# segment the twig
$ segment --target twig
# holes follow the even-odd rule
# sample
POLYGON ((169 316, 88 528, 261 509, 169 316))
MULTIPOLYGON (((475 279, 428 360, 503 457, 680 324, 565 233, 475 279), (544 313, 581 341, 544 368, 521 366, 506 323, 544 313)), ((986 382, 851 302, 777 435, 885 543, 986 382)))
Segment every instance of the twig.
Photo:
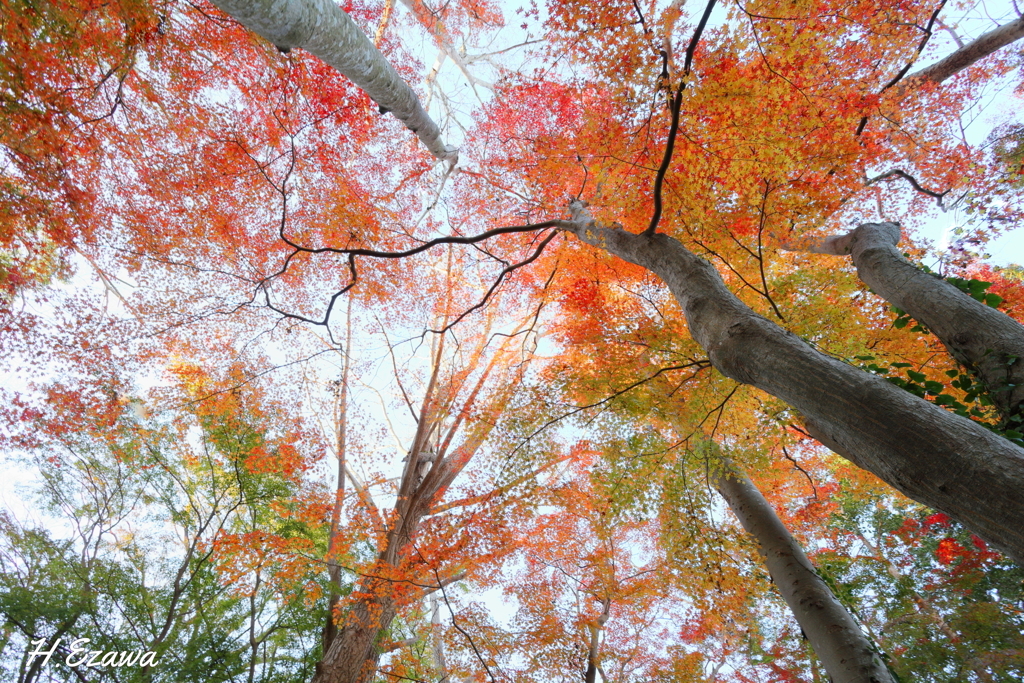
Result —
POLYGON ((804 474, 811 486, 816 500, 818 499, 818 495, 816 487, 811 477, 797 462, 792 456, 790 456, 785 446, 782 446, 782 451, 784 455, 794 466, 798 470, 804 474))
MULTIPOLYGON (((443 585, 440 585, 440 578, 438 577, 441 595, 450 614, 452 619, 452 625, 467 639, 477 658, 483 666, 492 683, 496 683, 496 680, 490 669, 476 645, 471 635, 469 634, 459 625, 453 610, 448 599, 443 585)), ((437 571, 435 567, 433 570, 437 578, 437 571)))

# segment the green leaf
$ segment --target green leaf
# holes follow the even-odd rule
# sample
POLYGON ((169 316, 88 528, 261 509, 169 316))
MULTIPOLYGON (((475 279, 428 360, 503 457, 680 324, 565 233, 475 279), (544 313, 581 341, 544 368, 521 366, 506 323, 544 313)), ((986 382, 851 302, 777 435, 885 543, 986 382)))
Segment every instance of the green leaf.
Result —
POLYGON ((985 292, 991 285, 991 283, 973 279, 970 280, 968 285, 970 289, 971 294, 975 296, 979 296, 985 292))

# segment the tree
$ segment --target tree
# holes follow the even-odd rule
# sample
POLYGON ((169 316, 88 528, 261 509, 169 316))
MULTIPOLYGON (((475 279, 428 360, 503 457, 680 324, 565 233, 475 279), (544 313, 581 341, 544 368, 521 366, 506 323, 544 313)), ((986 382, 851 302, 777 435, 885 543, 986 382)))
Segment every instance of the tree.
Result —
POLYGON ((989 680, 1013 680, 1022 665, 1016 653, 1021 615, 1019 608, 1020 570, 944 515, 924 510, 910 502, 891 499, 889 492, 869 482, 856 484, 847 480, 833 507, 832 520, 822 529, 815 560, 821 574, 838 589, 876 639, 901 679, 920 678, 939 681, 964 679, 989 680))
POLYGON ((757 539, 759 550, 764 557, 773 581, 780 590, 833 681, 889 681, 894 680, 858 624, 818 575, 799 545, 748 477, 726 463, 721 474, 715 477, 719 493, 724 497, 747 531, 757 539))
MULTIPOLYGON (((545 315, 577 319, 572 334, 603 334, 606 349, 586 356, 563 344, 550 365, 582 363, 617 394, 632 392, 656 375, 692 370, 690 398, 702 387, 766 406, 774 395, 789 404, 747 419, 806 431, 915 499, 941 510, 1021 561, 1019 490, 1023 451, 1012 441, 846 362, 869 352, 892 318, 858 286, 845 264, 782 253, 779 247, 815 244, 851 219, 906 220, 934 200, 967 202, 992 221, 1019 216, 1019 193, 1004 194, 1006 206, 993 205, 1003 166, 958 134, 966 104, 977 101, 980 84, 1007 76, 1012 63, 996 49, 1021 35, 1018 17, 914 72, 942 21, 944 5, 757 1, 731 7, 729 20, 715 24, 713 1, 681 17, 681 3, 552 3, 523 21, 543 29, 543 45, 523 40, 545 66, 535 72, 512 68, 494 73, 494 94, 467 129, 458 164, 439 165, 397 140, 408 138, 355 87, 297 48, 307 44, 331 64, 348 58, 322 43, 346 34, 389 83, 381 88, 350 72, 375 102, 417 129, 436 158, 455 159, 409 98, 415 57, 387 35, 391 4, 350 4, 352 23, 331 2, 223 3, 222 7, 277 46, 264 45, 216 10, 187 3, 121 9, 48 4, 28 22, 3 24, 5 65, 24 52, 37 67, 12 80, 3 104, 52 143, 32 157, 20 132, 5 134, 5 215, 15 216, 8 241, 8 302, 58 302, 76 375, 48 397, 108 423, 122 411, 123 384, 107 376, 122 361, 82 330, 103 327, 56 289, 30 289, 69 267, 75 248, 112 298, 139 324, 116 332, 149 340, 158 330, 166 349, 145 349, 155 366, 182 352, 221 362, 237 350, 277 344, 305 359, 310 347, 281 341, 301 326, 322 332, 331 353, 337 353, 337 301, 354 296, 390 326, 399 309, 416 306, 418 294, 452 286, 436 255, 446 246, 467 286, 456 308, 420 327, 458 336, 479 315, 508 315, 493 328, 507 335, 545 315), (660 278, 681 306, 694 344, 665 342, 686 333, 680 321, 634 329, 622 311, 639 309, 668 320, 671 307, 660 278), (73 51, 66 70, 40 40, 55 25, 68 44, 122 45, 113 52, 73 51), (626 344, 645 349, 646 377, 628 378, 626 344), (67 232, 35 216, 75 216, 67 232), (363 36, 377 21, 381 29, 373 44, 363 36), (52 100, 51 84, 70 84, 52 100)), ((459 26, 497 26, 501 14, 487 3, 464 2, 447 7, 444 22, 431 23, 416 2, 415 26, 426 26, 443 51, 459 40, 459 26)), ((377 558, 387 570, 430 507, 414 491, 408 459, 397 504, 403 513, 377 558)), ((33 359, 41 312, 10 306, 4 344, 33 359)), ((897 350, 921 360, 914 372, 935 373, 924 338, 913 338, 897 350)), ((30 424, 32 409, 18 395, 3 408, 11 424, 30 424)), ((351 651, 359 667, 374 658, 375 625, 351 651)), ((432 424, 421 416, 413 448, 422 449, 432 424)), ((390 614, 391 598, 368 590, 369 603, 390 614)), ((716 401, 694 401, 716 420, 716 401)), ((463 68, 483 63, 460 49, 463 68)))
POLYGON ((269 40, 281 51, 286 53, 296 47, 306 49, 340 72, 363 90, 379 105, 380 113, 391 113, 416 134, 431 153, 440 159, 457 162, 457 152, 442 143, 437 125, 424 111, 416 95, 346 13, 329 0, 288 2, 233 2, 229 0, 218 0, 215 4, 249 28, 269 40))
MULTIPOLYGON (((0 609, 12 640, 3 653, 3 668, 10 681, 74 680, 86 674, 67 663, 79 659, 72 648, 103 651, 105 676, 114 681, 282 681, 311 676, 315 654, 313 630, 326 608, 318 581, 319 565, 306 559, 312 549, 324 546, 318 506, 290 467, 267 467, 295 455, 298 434, 270 435, 251 418, 260 411, 260 397, 251 392, 201 404, 198 411, 182 411, 163 424, 137 420, 129 410, 97 436, 83 430, 61 434, 59 409, 39 418, 35 426, 48 436, 32 458, 42 477, 37 507, 47 515, 37 522, 22 522, 5 512, 0 529, 0 609), (31 657, 32 641, 43 642, 43 652, 55 648, 54 658, 31 657), (180 437, 190 429, 199 433, 193 444, 180 437)), ((180 395, 209 389, 214 379, 193 368, 180 368, 180 395)))
MULTIPOLYGON (((509 361, 519 331, 506 337, 489 359, 485 357, 491 335, 481 334, 462 367, 446 362, 443 335, 431 350, 429 379, 419 408, 413 411, 416 427, 397 486, 393 511, 385 512, 374 507, 373 516, 380 526, 373 533, 377 550, 372 561, 361 571, 351 596, 345 603, 337 603, 331 617, 338 630, 328 627, 323 657, 312 680, 325 683, 372 680, 384 648, 380 641, 400 610, 462 579, 485 560, 472 552, 474 544, 451 533, 463 511, 480 502, 479 495, 443 502, 453 482, 483 446, 528 366, 528 357, 517 363, 509 361), (493 373, 501 378, 503 386, 485 394, 493 373)), ((483 515, 469 513, 481 528, 486 528, 483 515)), ((454 282, 444 299, 459 290, 454 282)), ((500 555, 503 551, 496 549, 481 555, 500 555)))
MULTIPOLYGON (((670 161, 693 52, 691 48, 684 70, 672 96, 671 123, 663 163, 654 186, 655 214, 646 230, 637 237, 621 229, 601 227, 577 201, 571 221, 534 225, 533 230, 556 225, 585 241, 657 273, 670 287, 687 316, 691 333, 711 353, 712 363, 725 374, 781 397, 806 416, 813 431, 836 450, 921 502, 955 516, 1021 561, 1024 556, 1024 537, 1020 537, 1016 493, 1024 477, 1024 453, 1013 444, 845 366, 786 337, 778 327, 755 315, 735 298, 707 266, 672 237, 656 233, 661 211, 661 184, 670 161), (986 455, 980 462, 974 455, 979 446, 986 455)), ((912 76, 895 90, 894 104, 899 105, 913 85, 940 82, 1024 34, 1024 19, 1018 19, 960 49, 956 54, 912 76)), ((260 26, 276 25, 279 18, 266 12, 260 26)), ((700 38, 700 25, 690 44, 695 49, 700 38)), ((360 253, 340 248, 339 253, 360 253)))
POLYGON ((711 266, 668 236, 631 235, 620 228, 601 227, 581 212, 575 231, 582 239, 656 272, 670 287, 687 316, 688 326, 717 369, 731 378, 769 392, 800 411, 813 435, 833 450, 875 474, 910 497, 963 521, 1020 562, 1024 546, 1014 523, 1022 511, 1016 511, 1016 491, 1024 473, 1024 449, 982 427, 822 353, 750 309, 731 293, 711 266))

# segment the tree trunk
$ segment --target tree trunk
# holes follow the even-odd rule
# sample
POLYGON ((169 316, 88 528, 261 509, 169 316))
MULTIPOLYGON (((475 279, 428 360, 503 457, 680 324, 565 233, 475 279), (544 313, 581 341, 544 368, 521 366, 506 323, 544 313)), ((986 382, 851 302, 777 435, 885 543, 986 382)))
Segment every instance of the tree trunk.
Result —
POLYGON ((683 310, 692 336, 706 350, 715 368, 732 379, 756 387, 787 402, 805 416, 816 438, 860 467, 867 469, 912 499, 953 516, 990 543, 1002 549, 1020 565, 1024 560, 1024 449, 978 425, 915 396, 874 375, 822 354, 800 339, 754 312, 728 290, 714 267, 685 248, 680 242, 662 233, 649 236, 631 234, 617 226, 610 228, 597 225, 580 201, 572 203, 573 220, 561 223, 584 241, 654 272, 666 283, 683 310))
POLYGON ((771 506, 746 475, 728 465, 713 482, 747 532, 757 540, 759 551, 763 557, 775 585, 787 603, 833 683, 894 683, 891 675, 858 625, 816 572, 800 546, 783 524, 771 506))
POLYGON ((382 113, 390 112, 417 135, 430 152, 439 159, 455 163, 458 157, 457 150, 444 144, 439 128, 424 110, 417 96, 351 18, 331 0, 213 0, 215 5, 245 26, 268 40, 284 53, 296 47, 305 49, 338 71, 367 93, 380 107, 382 113))
POLYGON ((338 391, 335 402, 335 412, 337 479, 327 547, 327 562, 330 590, 325 624, 322 636, 322 651, 326 653, 337 634, 337 626, 335 622, 335 609, 341 599, 341 569, 337 558, 341 526, 341 514, 344 503, 347 459, 348 395, 347 389, 351 357, 352 323, 352 300, 350 297, 346 311, 346 334, 344 344, 340 351, 343 357, 341 374, 338 385, 338 391))
POLYGON ((367 579, 361 582, 357 590, 366 592, 369 597, 353 602, 351 609, 346 615, 331 644, 316 667, 312 683, 362 683, 373 679, 382 652, 379 646, 380 636, 390 625, 397 613, 394 602, 390 597, 393 587, 376 585, 380 581, 367 579))
POLYGON ((956 74, 998 50, 1024 37, 1024 15, 985 33, 941 60, 913 74, 907 79, 908 83, 929 81, 938 83, 956 74))
POLYGON ((1024 397, 1024 326, 1003 313, 972 298, 944 280, 924 272, 907 261, 896 247, 900 239, 900 228, 894 223, 867 223, 842 236, 831 237, 810 250, 819 253, 851 255, 859 276, 877 295, 906 312, 933 332, 956 360, 975 373, 987 387, 992 401, 1006 419, 1019 415, 1024 397))

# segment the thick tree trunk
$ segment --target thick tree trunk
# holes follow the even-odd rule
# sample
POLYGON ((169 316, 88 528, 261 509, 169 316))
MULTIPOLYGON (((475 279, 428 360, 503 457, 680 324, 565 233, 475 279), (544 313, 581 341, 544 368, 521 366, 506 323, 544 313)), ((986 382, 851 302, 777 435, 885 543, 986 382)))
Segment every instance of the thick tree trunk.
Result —
POLYGON ((1024 397, 1024 326, 1002 313, 972 298, 944 280, 924 272, 907 261, 896 247, 900 239, 900 228, 894 223, 868 224, 860 226, 846 235, 828 238, 810 251, 851 256, 861 279, 879 296, 910 314, 914 319, 928 327, 943 343, 954 358, 977 375, 987 386, 992 400, 1004 417, 1019 415, 1024 397))
POLYGON ((397 613, 394 603, 390 596, 393 587, 376 585, 379 581, 360 582, 359 589, 371 596, 354 602, 331 644, 316 667, 313 683, 362 683, 373 679, 382 652, 379 641, 381 635, 390 625, 397 613))
MULTIPOLYGON (((389 529, 375 568, 371 573, 389 578, 364 577, 357 586, 344 619, 317 666, 311 683, 365 683, 373 678, 382 652, 380 639, 397 614, 398 595, 412 586, 420 587, 433 581, 422 576, 411 577, 405 581, 392 578, 395 569, 406 563, 417 529, 435 500, 455 479, 489 431, 490 425, 484 425, 455 453, 447 457, 438 452, 432 466, 423 478, 419 479, 417 461, 421 457, 418 445, 410 452, 399 499, 396 505, 394 520, 389 529)), ((466 577, 464 571, 440 580, 442 586, 466 577)), ((423 444, 422 435, 429 433, 429 427, 418 430, 416 444, 423 444)))
POLYGON ((430 152, 437 158, 454 163, 457 159, 457 149, 444 145, 439 127, 426 113, 416 95, 352 19, 331 0, 213 0, 214 4, 248 28, 266 39, 285 52, 296 47, 305 49, 338 71, 367 93, 383 110, 393 114, 417 135, 430 152))
POLYGON ((990 543, 1006 551, 1018 564, 1024 562, 1024 449, 974 423, 904 391, 878 377, 820 353, 799 338, 755 313, 728 290, 715 268, 685 248, 680 242, 664 234, 644 236, 598 225, 579 202, 573 202, 573 219, 562 224, 584 241, 654 272, 666 283, 683 310, 693 338, 707 351, 715 368, 732 379, 756 387, 789 403, 803 414, 824 444, 911 498, 954 517, 990 543))
POLYGON ((833 683, 894 683, 891 675, 858 625, 816 572, 800 546, 788 531, 771 506, 746 475, 727 465, 713 483, 739 519, 744 529, 754 537, 774 583, 788 605, 833 683))
MULTIPOLYGON (((365 683, 373 678, 382 652, 380 640, 397 614, 396 592, 408 586, 410 582, 365 575, 356 586, 348 610, 343 613, 343 620, 326 646, 311 683, 365 683)), ((450 484, 450 479, 442 472, 432 480, 424 479, 410 497, 400 498, 395 509, 395 519, 390 528, 374 569, 369 574, 387 577, 405 561, 410 544, 436 490, 435 480, 450 484)), ((415 586, 423 580, 416 576, 410 583, 415 586)), ((415 476, 416 467, 409 470, 415 476)))

